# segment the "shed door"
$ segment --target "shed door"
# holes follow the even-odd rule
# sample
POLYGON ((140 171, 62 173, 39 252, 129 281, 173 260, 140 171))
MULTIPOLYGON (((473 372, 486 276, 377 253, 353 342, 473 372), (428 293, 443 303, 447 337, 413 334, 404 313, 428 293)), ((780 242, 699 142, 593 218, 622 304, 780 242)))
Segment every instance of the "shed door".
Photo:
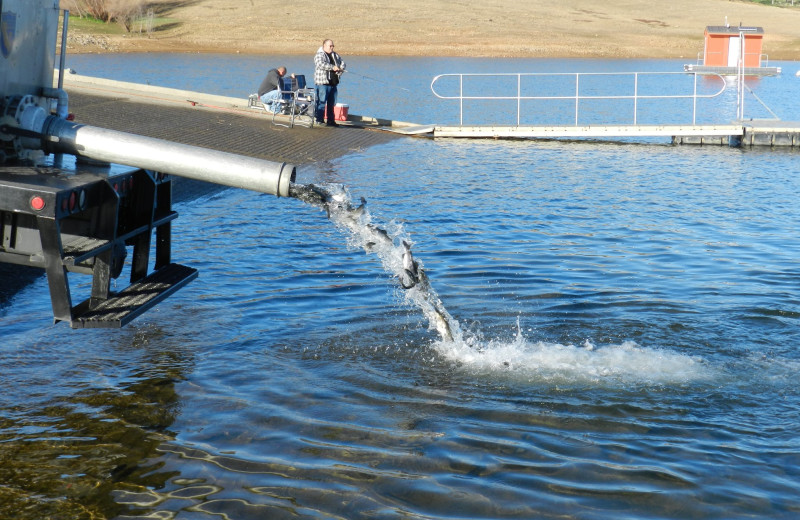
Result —
POLYGON ((739 63, 740 55, 741 52, 740 43, 741 38, 739 36, 729 37, 728 60, 727 66, 732 67, 737 67, 739 63))

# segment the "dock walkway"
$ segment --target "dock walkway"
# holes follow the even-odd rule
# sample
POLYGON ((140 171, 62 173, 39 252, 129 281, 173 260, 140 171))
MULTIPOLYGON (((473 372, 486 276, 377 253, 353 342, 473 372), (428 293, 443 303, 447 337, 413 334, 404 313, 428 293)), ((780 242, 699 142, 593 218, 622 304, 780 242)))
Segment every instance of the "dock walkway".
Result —
POLYGON ((566 138, 578 139, 587 138, 598 139, 667 137, 671 138, 673 144, 708 145, 724 145, 738 147, 767 146, 774 147, 800 147, 800 123, 777 121, 747 121, 723 125, 631 125, 539 126, 437 126, 432 129, 434 137, 493 138, 541 138, 545 139, 566 138))

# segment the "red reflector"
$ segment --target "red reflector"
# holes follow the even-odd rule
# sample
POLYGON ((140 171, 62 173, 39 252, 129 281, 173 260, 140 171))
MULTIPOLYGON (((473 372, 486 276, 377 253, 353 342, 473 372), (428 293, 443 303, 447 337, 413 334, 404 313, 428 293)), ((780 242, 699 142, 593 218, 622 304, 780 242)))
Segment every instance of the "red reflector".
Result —
POLYGON ((70 211, 74 211, 76 204, 77 197, 75 192, 70 193, 69 202, 69 209, 70 211))
POLYGON ((46 206, 45 202, 43 198, 39 196, 33 196, 30 200, 30 204, 31 208, 35 211, 41 211, 46 206))

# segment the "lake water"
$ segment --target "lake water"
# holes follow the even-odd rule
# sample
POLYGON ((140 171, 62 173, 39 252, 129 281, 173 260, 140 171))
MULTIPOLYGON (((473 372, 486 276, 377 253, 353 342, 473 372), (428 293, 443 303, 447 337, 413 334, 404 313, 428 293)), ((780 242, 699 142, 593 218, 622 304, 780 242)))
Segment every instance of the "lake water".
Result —
MULTIPOLYGON (((173 259, 200 269, 200 278, 123 330, 74 330, 52 323, 45 279, 39 277, 0 309, 3 340, 0 349, 0 516, 18 518, 262 519, 267 518, 583 518, 795 518, 800 516, 800 393, 795 382, 800 364, 799 172, 797 151, 582 141, 408 139, 354 152, 335 161, 298 167, 298 183, 343 183, 355 201, 364 196, 371 219, 409 242, 447 310, 463 330, 463 341, 444 342, 375 256, 367 253, 312 204, 230 189, 178 204, 173 259)), ((643 70, 680 70, 682 62, 550 60, 387 59, 344 56, 351 69, 392 84, 346 75, 340 96, 358 113, 422 123, 457 122, 457 107, 432 97, 427 85, 439 73, 643 70)), ((280 62, 311 75, 310 58, 183 55, 71 56, 67 65, 86 74, 245 97, 268 68, 280 62)), ((797 63, 783 63, 784 75, 755 81, 754 93, 783 119, 799 121, 797 63)), ((710 110, 707 117, 725 123, 735 117, 735 97, 710 110)))

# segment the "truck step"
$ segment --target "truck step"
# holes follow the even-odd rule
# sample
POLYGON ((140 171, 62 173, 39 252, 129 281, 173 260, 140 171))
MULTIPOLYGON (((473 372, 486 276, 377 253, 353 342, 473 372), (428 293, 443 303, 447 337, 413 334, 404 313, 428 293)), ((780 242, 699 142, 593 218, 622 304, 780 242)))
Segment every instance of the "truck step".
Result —
POLYGON ((97 255, 111 247, 112 241, 88 237, 78 237, 72 241, 63 245, 63 261, 64 265, 71 266, 97 255))
POLYGON ((140 281, 131 285, 112 297, 90 308, 90 301, 86 300, 75 308, 74 316, 71 324, 71 328, 119 328, 125 325, 175 292, 197 277, 199 273, 196 269, 178 264, 170 264, 152 273, 140 281))

